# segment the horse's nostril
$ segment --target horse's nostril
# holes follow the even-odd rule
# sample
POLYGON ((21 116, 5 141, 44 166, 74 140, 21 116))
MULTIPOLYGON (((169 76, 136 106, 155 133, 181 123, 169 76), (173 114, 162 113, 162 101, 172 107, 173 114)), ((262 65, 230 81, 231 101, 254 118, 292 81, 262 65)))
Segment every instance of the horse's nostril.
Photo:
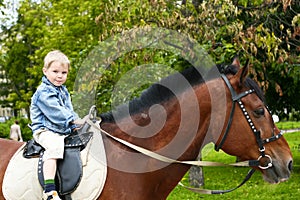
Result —
POLYGON ((291 160, 288 165, 288 168, 291 172, 293 168, 293 161, 291 160))

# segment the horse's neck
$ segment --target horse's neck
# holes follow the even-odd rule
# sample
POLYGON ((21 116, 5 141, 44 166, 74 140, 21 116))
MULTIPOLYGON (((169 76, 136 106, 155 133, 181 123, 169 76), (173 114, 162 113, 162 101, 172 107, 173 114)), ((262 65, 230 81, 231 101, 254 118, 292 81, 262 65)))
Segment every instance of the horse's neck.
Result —
POLYGON ((151 107, 151 108, 140 113, 135 114, 130 117, 126 117, 113 123, 103 123, 102 128, 115 136, 125 140, 153 151, 157 150, 164 146, 170 142, 174 136, 179 126, 180 118, 178 110, 178 106, 179 106, 177 101, 173 101, 162 104, 165 107, 163 108, 157 105, 151 107))
POLYGON ((151 107, 150 109, 132 116, 124 118, 113 124, 103 124, 102 128, 114 135, 125 140, 148 149, 173 158, 179 158, 178 155, 182 155, 180 159, 192 159, 196 158, 203 142, 210 142, 204 139, 209 128, 210 112, 211 108, 209 91, 206 85, 199 85, 201 86, 196 86, 194 90, 191 89, 184 92, 177 97, 162 103, 160 106, 156 105, 151 107))
MULTIPOLYGON (((199 153, 202 144, 211 140, 211 138, 206 139, 207 133, 217 131, 216 127, 211 127, 211 110, 212 112, 210 94, 207 85, 194 86, 194 90, 189 90, 184 92, 175 99, 160 104, 165 107, 163 111, 160 106, 155 106, 148 110, 130 117, 125 118, 115 123, 102 123, 102 128, 115 136, 170 158, 180 160, 195 160, 199 153)), ((156 199, 164 199, 177 184, 188 170, 190 166, 186 165, 174 164, 165 163, 137 153, 129 148, 125 147, 117 142, 111 142, 111 140, 104 140, 110 171, 113 167, 118 170, 116 177, 123 177, 127 180, 129 175, 132 180, 132 184, 127 187, 135 187, 139 188, 144 179, 147 186, 143 188, 144 192, 160 194, 162 196, 156 199), (134 172, 133 175, 126 173, 121 175, 117 174, 123 172, 134 172), (149 180, 153 181, 150 184, 149 180)), ((209 85, 214 89, 220 82, 215 84, 209 85)), ((218 116, 218 113, 213 114, 218 116)))
MULTIPOLYGON (((224 126, 227 122, 228 116, 230 112, 230 111, 226 110, 231 107, 232 101, 230 98, 230 96, 227 91, 222 79, 218 78, 207 82, 205 86, 206 88, 206 92, 209 97, 209 102, 210 106, 206 106, 206 107, 210 109, 209 114, 209 118, 206 118, 206 124, 205 122, 206 131, 205 138, 203 142, 202 147, 208 143, 211 142, 216 143, 220 137, 220 135, 224 132, 225 126, 224 126)), ((201 117, 203 113, 204 114, 201 109, 201 117)), ((205 107, 203 104, 201 108, 205 107)), ((206 103, 202 101, 201 101, 201 103, 206 103)))

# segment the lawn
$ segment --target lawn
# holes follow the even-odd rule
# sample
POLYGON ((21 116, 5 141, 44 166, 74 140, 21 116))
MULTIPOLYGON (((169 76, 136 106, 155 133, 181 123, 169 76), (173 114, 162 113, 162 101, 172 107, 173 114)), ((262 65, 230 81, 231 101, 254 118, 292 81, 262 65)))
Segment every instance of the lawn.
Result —
MULTIPOLYGON (((287 139, 293 154, 294 164, 293 172, 291 178, 286 182, 274 185, 268 183, 263 180, 260 172, 256 172, 247 183, 235 191, 221 195, 206 195, 194 193, 185 189, 180 186, 176 187, 167 199, 170 200, 185 200, 200 199, 202 198, 210 200, 214 199, 231 200, 239 199, 260 200, 265 199, 280 200, 284 199, 295 200, 300 198, 300 148, 299 150, 300 142, 300 131, 295 133, 291 133, 285 134, 285 138, 287 139)), ((238 185, 244 178, 250 168, 238 167, 204 167, 205 189, 229 189, 238 185)), ((229 156, 222 152, 216 152, 210 147, 205 149, 205 154, 203 158, 204 160, 217 161, 227 163, 231 163, 235 161, 235 157, 229 156)), ((188 186, 188 173, 181 182, 188 186)))

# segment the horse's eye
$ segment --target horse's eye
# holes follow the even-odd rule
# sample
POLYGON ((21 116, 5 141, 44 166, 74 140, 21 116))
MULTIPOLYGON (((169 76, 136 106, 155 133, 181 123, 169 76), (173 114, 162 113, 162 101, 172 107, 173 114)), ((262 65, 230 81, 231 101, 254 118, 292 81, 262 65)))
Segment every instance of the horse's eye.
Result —
POLYGON ((260 108, 256 110, 254 110, 254 115, 255 117, 259 117, 264 116, 264 108, 260 108))

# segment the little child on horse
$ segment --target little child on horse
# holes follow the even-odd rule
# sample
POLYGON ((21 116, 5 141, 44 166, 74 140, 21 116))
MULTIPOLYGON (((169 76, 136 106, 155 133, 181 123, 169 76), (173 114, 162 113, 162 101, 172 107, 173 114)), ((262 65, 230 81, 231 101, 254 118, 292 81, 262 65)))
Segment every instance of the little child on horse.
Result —
POLYGON ((56 190, 55 183, 56 167, 57 159, 63 159, 64 147, 64 140, 66 136, 73 133, 83 124, 84 120, 80 119, 76 113, 74 112, 69 93, 66 87, 63 85, 66 81, 70 66, 70 62, 67 56, 57 49, 48 53, 44 59, 44 62, 42 82, 33 95, 31 100, 30 113, 30 117, 32 122, 31 126, 33 133, 33 137, 45 150, 43 157, 43 168, 44 184, 43 199, 50 200, 60 200, 56 190))

